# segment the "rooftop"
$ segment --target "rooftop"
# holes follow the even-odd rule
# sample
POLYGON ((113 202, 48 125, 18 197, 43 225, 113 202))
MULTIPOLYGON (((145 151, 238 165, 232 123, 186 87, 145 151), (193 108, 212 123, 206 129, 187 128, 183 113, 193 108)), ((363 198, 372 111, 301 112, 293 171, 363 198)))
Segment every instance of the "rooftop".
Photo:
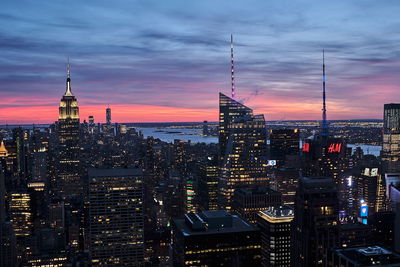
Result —
POLYGON ((350 262, 354 264, 360 264, 363 266, 400 266, 400 254, 391 251, 386 249, 379 246, 371 246, 367 247, 355 247, 340 249, 335 250, 335 253, 350 262))
POLYGON ((275 207, 270 207, 268 210, 260 211, 259 214, 260 217, 271 223, 280 223, 291 222, 294 218, 294 211, 291 207, 287 206, 277 206, 275 207))
POLYGON ((198 213, 191 213, 187 214, 183 217, 173 219, 174 223, 176 227, 183 235, 188 236, 216 234, 233 233, 238 232, 257 231, 258 228, 248 223, 236 215, 233 215, 223 210, 214 210, 210 211, 206 211, 198 213))

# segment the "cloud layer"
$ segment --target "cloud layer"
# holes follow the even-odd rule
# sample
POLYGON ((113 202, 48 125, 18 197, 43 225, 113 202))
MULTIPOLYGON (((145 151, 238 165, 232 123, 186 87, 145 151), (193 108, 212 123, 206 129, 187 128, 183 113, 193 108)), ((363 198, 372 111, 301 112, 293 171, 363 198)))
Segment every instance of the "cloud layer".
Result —
POLYGON ((267 120, 298 119, 321 119, 321 50, 326 49, 327 74, 328 118, 333 119, 382 118, 383 103, 400 102, 400 36, 398 32, 400 25, 400 5, 395 1, 311 1, 307 0, 261 1, 111 1, 6 1, 1 5, 0 20, 0 123, 48 123, 57 119, 58 103, 65 88, 65 69, 67 55, 72 59, 72 88, 79 101, 82 120, 94 114, 96 121, 104 121, 105 108, 109 104, 113 110, 113 119, 120 122, 191 121, 218 120, 218 92, 230 93, 229 37, 233 32, 235 41, 235 66, 237 97, 259 113, 265 113, 267 120))

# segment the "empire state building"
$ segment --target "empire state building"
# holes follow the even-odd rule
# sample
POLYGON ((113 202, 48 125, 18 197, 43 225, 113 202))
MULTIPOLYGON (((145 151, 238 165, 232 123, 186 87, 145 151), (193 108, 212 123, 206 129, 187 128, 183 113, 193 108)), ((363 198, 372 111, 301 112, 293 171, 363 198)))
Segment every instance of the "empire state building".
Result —
POLYGON ((58 131, 58 149, 59 153, 58 170, 58 178, 56 182, 57 194, 64 199, 68 199, 75 195, 81 194, 83 190, 79 172, 80 162, 80 157, 79 153, 80 149, 79 142, 79 130, 80 124, 78 103, 76 98, 73 94, 71 88, 70 68, 68 63, 68 67, 66 83, 66 90, 60 102, 59 110, 58 131))

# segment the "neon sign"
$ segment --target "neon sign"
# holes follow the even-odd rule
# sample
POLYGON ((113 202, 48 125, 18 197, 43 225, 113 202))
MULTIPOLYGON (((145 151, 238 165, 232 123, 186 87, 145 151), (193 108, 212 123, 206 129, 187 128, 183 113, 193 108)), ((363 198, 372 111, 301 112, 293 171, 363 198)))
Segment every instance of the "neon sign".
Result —
POLYGON ((341 148, 342 144, 340 143, 332 143, 328 148, 328 153, 335 153, 335 152, 339 153, 341 150, 341 148))
POLYGON ((310 150, 310 144, 308 143, 304 143, 302 149, 303 152, 309 152, 310 150))

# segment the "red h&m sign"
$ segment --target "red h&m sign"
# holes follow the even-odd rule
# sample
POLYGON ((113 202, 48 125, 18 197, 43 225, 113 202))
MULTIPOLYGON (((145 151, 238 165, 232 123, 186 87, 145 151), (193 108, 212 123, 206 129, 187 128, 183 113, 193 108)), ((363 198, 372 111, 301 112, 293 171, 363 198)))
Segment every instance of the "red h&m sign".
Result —
POLYGON ((331 143, 329 147, 328 148, 328 153, 333 153, 337 152, 338 154, 341 150, 341 148, 342 144, 340 143, 331 143))
POLYGON ((309 152, 310 150, 310 144, 308 143, 304 143, 302 149, 303 152, 309 152))

